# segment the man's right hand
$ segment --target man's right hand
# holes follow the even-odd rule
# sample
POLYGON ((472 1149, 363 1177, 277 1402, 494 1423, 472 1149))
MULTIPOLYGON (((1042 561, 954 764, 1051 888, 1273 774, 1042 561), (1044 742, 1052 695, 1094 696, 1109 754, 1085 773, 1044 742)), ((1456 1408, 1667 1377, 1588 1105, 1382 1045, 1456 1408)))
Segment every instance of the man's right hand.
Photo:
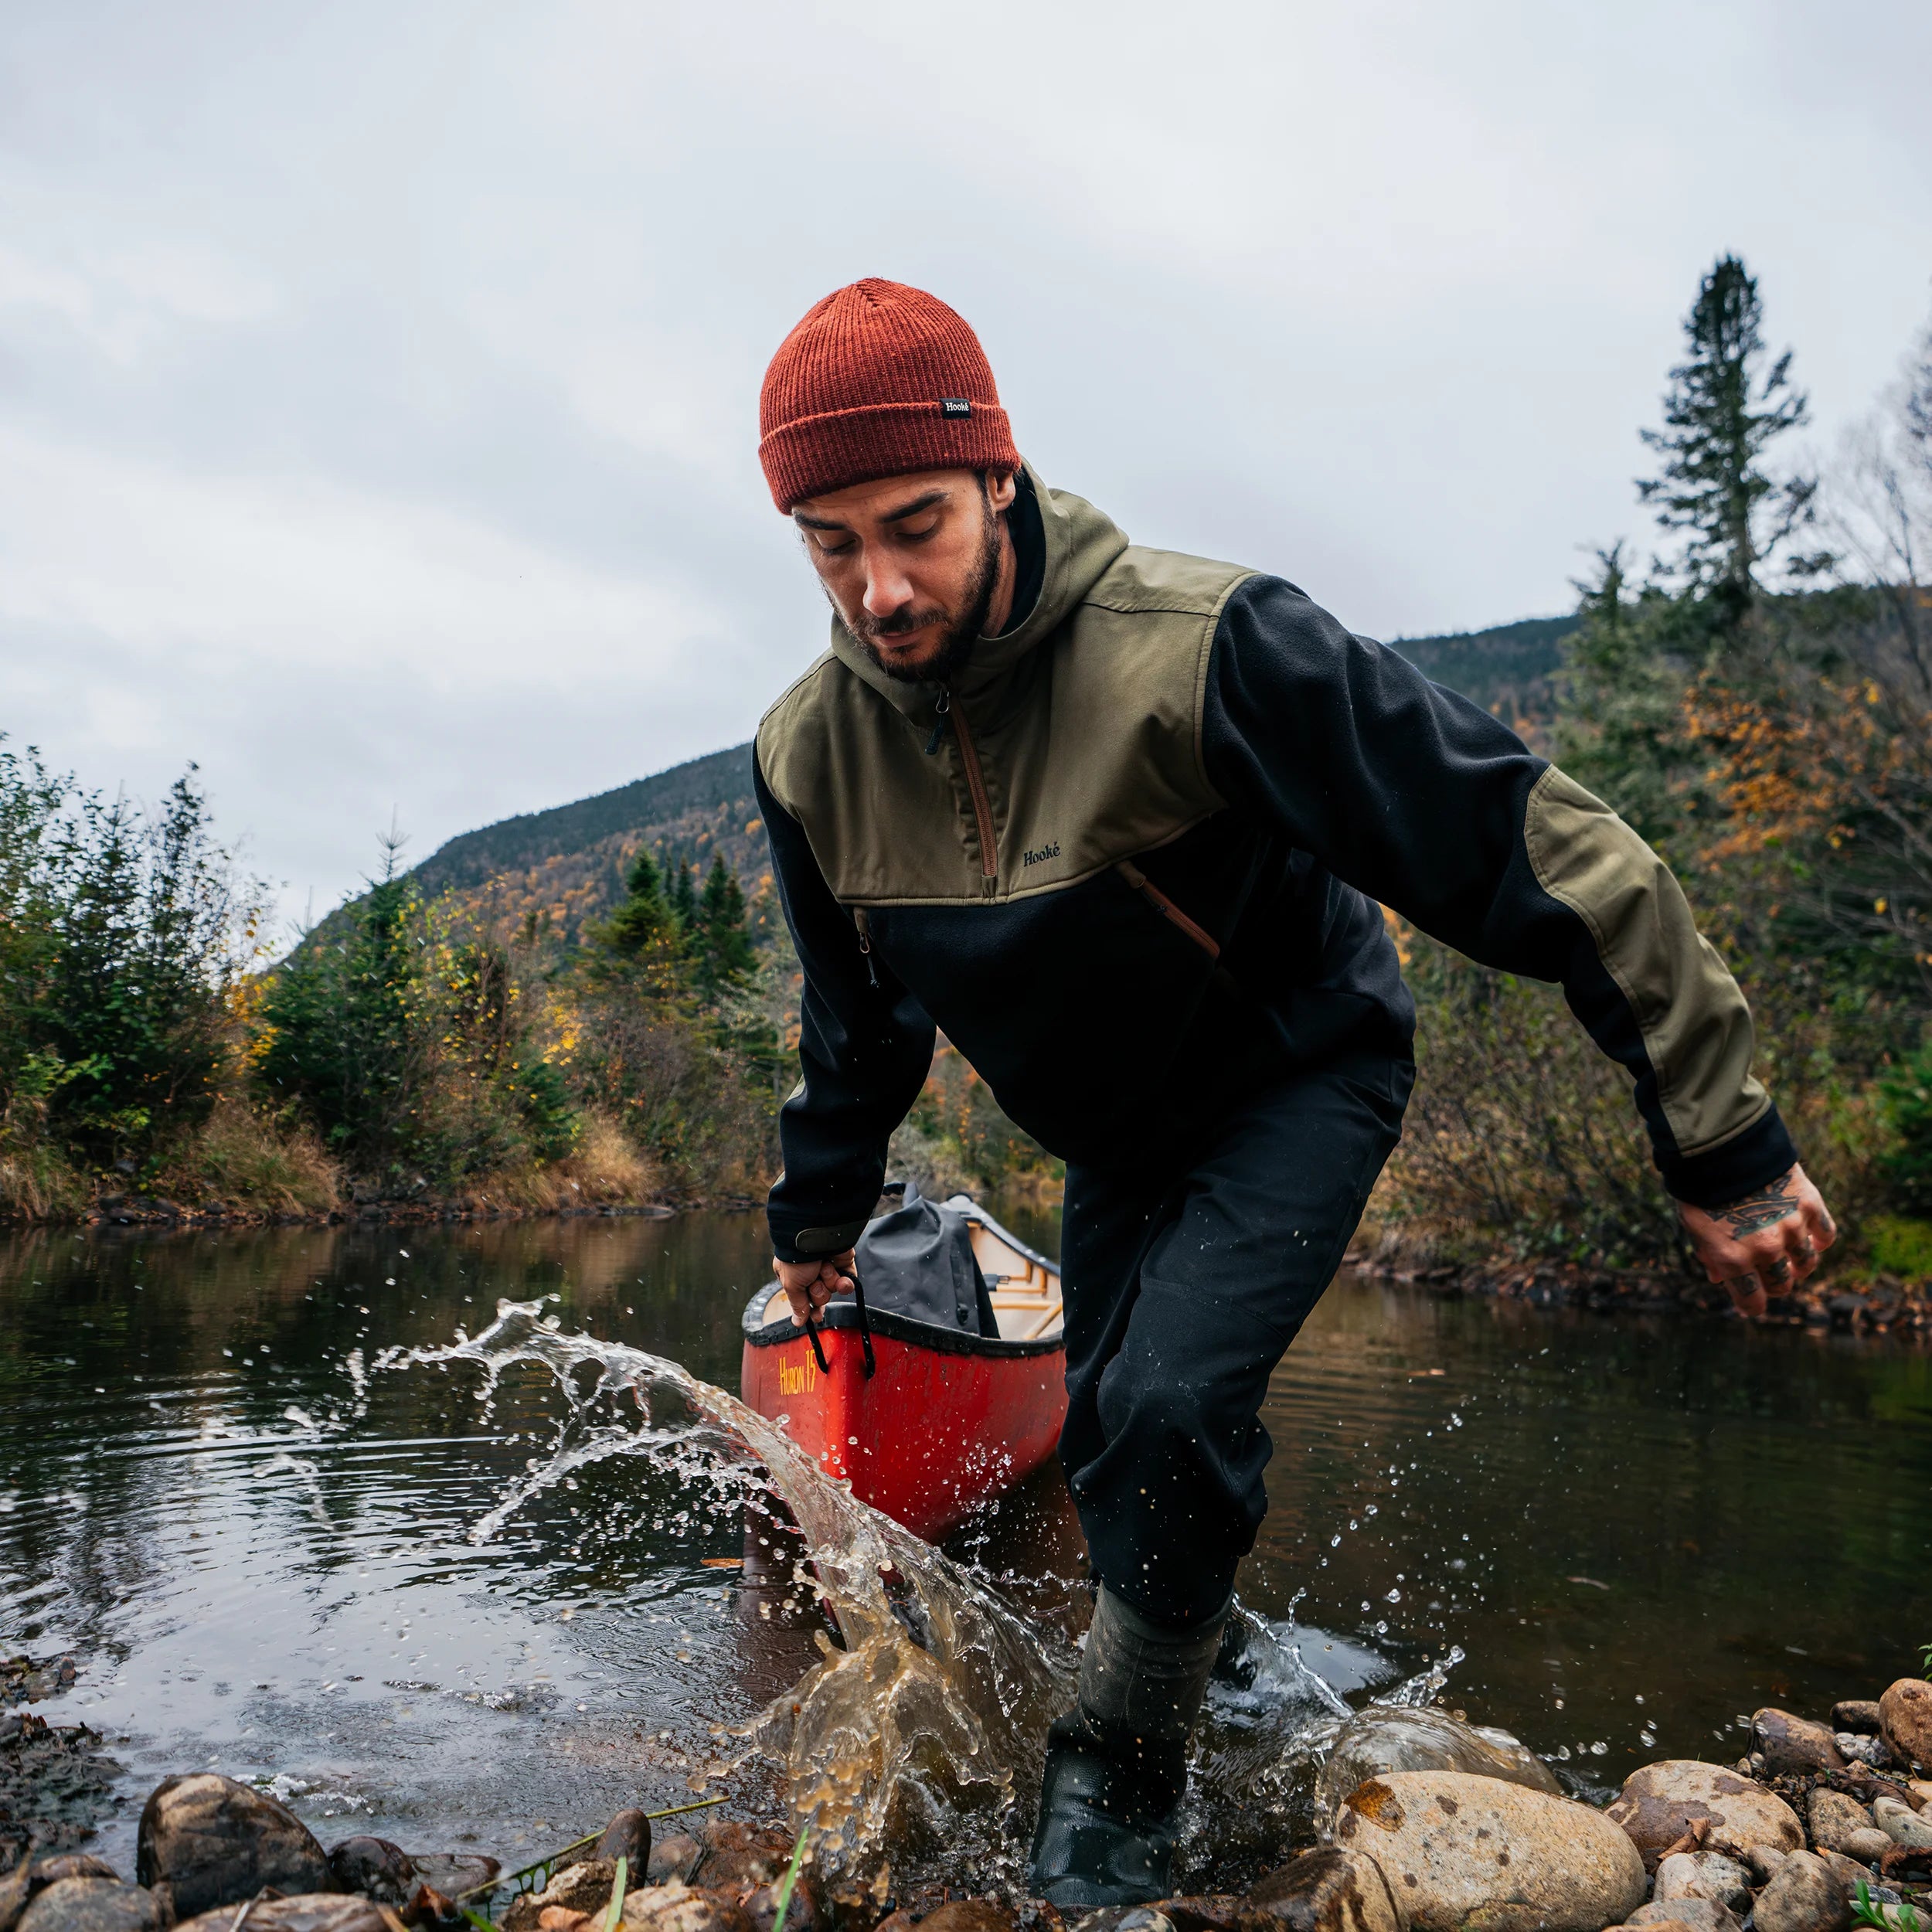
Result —
POLYGON ((790 1304, 794 1321, 802 1328, 808 1320, 819 1318, 833 1294, 853 1291, 855 1284, 850 1272, 855 1266, 855 1251, 849 1249, 838 1255, 791 1264, 775 1257, 772 1266, 790 1304))

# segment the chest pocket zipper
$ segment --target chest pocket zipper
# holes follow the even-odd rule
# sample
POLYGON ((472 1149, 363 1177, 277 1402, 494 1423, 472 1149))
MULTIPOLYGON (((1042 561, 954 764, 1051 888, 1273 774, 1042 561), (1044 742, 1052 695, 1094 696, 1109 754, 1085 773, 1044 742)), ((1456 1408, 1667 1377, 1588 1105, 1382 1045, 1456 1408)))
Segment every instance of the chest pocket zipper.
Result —
POLYGON ((1210 959, 1218 961, 1222 948, 1213 936, 1184 912, 1131 861, 1117 862, 1114 869, 1131 887, 1142 895, 1164 917, 1206 952, 1210 959))

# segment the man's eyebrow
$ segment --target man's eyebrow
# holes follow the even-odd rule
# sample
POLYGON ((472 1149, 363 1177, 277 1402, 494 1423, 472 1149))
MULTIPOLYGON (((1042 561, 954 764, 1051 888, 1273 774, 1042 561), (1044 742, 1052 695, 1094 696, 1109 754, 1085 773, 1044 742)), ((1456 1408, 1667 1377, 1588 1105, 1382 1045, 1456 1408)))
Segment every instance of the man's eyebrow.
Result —
MULTIPOLYGON (((949 492, 943 485, 932 488, 906 502, 881 514, 880 521, 887 522, 903 520, 948 501, 949 492)), ((838 521, 815 517, 796 509, 793 513, 794 522, 802 527, 815 530, 829 531, 848 530, 851 526, 838 521)))

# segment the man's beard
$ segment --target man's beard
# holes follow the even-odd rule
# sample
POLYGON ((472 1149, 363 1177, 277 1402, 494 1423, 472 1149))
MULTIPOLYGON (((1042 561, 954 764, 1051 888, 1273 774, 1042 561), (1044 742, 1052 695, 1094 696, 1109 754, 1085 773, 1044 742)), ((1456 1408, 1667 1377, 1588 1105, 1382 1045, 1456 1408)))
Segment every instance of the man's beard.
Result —
POLYGON ((901 682, 949 684, 968 664, 976 642, 982 634, 996 590, 1002 547, 1002 524, 982 494, 982 541, 973 570, 965 584, 958 614, 946 624, 937 653, 916 665, 890 660, 877 648, 876 640, 893 638, 919 631, 947 617, 943 610, 914 611, 878 621, 863 615, 845 621, 860 648, 887 675, 901 682))

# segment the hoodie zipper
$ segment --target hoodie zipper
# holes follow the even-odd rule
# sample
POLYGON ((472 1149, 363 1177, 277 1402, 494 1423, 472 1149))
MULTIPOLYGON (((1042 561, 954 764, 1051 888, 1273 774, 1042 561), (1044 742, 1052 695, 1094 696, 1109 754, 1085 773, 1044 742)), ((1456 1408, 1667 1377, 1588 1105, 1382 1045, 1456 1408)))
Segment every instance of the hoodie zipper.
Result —
POLYGON ((1131 861, 1117 862, 1115 869, 1130 886, 1143 895, 1161 913, 1208 954, 1210 958, 1218 960, 1221 948, 1218 941, 1158 888, 1131 861))
POLYGON ((942 690, 939 702, 940 716, 951 718, 974 809, 981 849, 981 872, 985 879, 996 879, 998 872, 998 855, 992 809, 981 770, 963 708, 953 706, 950 692, 942 690))
POLYGON ((854 908, 853 917, 858 937, 859 950, 865 960, 869 986, 876 990, 880 987, 872 947, 867 911, 864 907, 854 908))

